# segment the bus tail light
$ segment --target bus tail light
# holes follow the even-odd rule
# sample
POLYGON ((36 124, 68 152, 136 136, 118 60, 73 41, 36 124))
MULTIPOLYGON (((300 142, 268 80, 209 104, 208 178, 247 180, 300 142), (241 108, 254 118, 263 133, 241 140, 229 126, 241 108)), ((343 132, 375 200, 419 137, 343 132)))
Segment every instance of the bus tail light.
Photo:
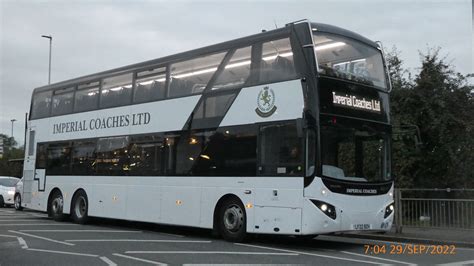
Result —
POLYGON ((384 216, 384 218, 387 218, 394 210, 394 204, 392 201, 392 203, 388 205, 385 209, 384 216))
POLYGON ((312 199, 311 198, 311 202, 317 207, 325 214, 329 217, 334 220, 336 219, 336 210, 334 206, 330 204, 325 202, 312 199))

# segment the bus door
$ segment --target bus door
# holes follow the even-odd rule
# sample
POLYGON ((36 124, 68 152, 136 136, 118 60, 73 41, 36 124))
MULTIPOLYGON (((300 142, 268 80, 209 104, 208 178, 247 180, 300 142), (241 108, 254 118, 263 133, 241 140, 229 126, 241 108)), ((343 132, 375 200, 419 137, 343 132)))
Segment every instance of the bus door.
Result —
POLYGON ((31 204, 33 189, 35 175, 36 155, 36 148, 35 139, 36 127, 28 127, 27 136, 26 140, 27 140, 25 147, 27 150, 25 153, 24 169, 23 174, 23 182, 22 201, 22 205, 27 207, 31 204))

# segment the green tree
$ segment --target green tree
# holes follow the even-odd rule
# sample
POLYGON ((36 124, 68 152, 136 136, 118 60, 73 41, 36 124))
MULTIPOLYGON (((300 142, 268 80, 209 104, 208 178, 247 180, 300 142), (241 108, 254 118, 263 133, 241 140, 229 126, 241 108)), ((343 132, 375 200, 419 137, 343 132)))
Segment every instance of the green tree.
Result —
POLYGON ((393 91, 391 96, 392 110, 392 119, 394 127, 393 162, 393 170, 399 187, 473 187, 474 177, 474 134, 474 107, 472 87, 468 86, 466 77, 454 71, 453 67, 446 63, 446 59, 439 56, 439 49, 429 49, 426 54, 421 54, 421 69, 413 80, 403 68, 403 63, 399 58, 399 53, 389 53, 388 60, 393 86, 393 91), (417 127, 423 145, 416 145, 417 127))
POLYGON ((4 152, 3 156, 0 160, 0 176, 12 176, 21 177, 23 169, 22 170, 23 164, 21 160, 24 158, 24 151, 22 147, 16 148, 17 143, 13 137, 9 137, 3 134, 0 134, 0 138, 3 138, 4 148, 4 152), (17 160, 12 162, 13 159, 17 160))

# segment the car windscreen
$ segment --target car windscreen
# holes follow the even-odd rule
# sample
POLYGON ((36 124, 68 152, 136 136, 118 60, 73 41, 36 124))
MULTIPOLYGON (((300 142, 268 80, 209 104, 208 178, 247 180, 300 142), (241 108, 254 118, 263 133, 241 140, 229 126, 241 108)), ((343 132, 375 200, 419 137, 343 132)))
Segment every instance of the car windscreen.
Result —
POLYGON ((14 179, 0 178, 0 186, 11 187, 15 187, 15 186, 19 181, 19 179, 14 179))

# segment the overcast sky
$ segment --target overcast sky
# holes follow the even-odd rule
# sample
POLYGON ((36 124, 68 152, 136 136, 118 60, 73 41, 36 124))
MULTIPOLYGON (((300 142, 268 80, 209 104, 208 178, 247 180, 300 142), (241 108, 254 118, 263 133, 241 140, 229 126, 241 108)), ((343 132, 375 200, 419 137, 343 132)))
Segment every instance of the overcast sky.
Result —
POLYGON ((24 113, 29 111, 31 93, 34 88, 47 84, 48 72, 48 40, 40 37, 46 35, 53 35, 52 83, 130 64, 152 59, 260 32, 263 29, 282 27, 285 23, 305 18, 312 21, 330 24, 352 30, 373 40, 381 40, 386 48, 395 46, 402 52, 401 57, 413 72, 419 65, 419 51, 426 51, 428 47, 442 47, 441 53, 448 56, 456 70, 464 74, 473 73, 473 22, 472 0, 460 0, 430 1, 426 0, 372 1, 298 1, 294 0, 278 1, 117 1, 42 1, 0 0, 0 133, 11 134, 11 119, 17 119, 14 129, 14 137, 23 144, 24 113))

